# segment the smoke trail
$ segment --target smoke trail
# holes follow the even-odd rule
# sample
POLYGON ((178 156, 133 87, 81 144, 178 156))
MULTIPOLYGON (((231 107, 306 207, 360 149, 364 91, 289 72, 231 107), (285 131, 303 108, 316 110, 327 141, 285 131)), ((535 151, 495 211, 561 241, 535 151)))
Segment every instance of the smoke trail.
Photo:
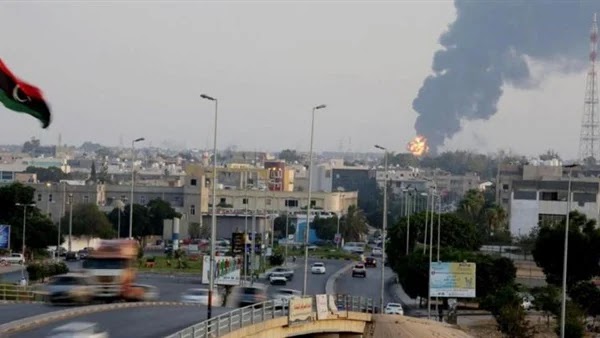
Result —
POLYGON ((418 115, 415 125, 417 133, 426 137, 433 152, 461 129, 461 120, 487 120, 496 113, 498 100, 502 96, 504 83, 526 89, 533 85, 526 57, 536 60, 571 66, 562 68, 564 72, 583 69, 588 61, 589 32, 594 12, 600 10, 600 0, 566 0, 561 1, 543 0, 483 1, 455 0, 457 18, 441 36, 439 41, 443 48, 435 53, 432 66, 433 74, 426 78, 412 106, 418 115))

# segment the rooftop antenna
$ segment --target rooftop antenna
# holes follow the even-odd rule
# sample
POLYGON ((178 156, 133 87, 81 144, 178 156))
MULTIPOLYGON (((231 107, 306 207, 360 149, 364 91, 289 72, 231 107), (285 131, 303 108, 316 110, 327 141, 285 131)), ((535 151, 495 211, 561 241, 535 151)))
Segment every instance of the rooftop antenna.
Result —
POLYGON ((597 48, 598 29, 597 24, 597 15, 594 13, 592 26, 590 32, 590 45, 589 58, 590 62, 586 80, 586 87, 584 101, 584 109, 582 118, 579 149, 579 159, 583 161, 593 161, 594 163, 600 159, 600 119, 598 115, 598 94, 596 66, 597 48))

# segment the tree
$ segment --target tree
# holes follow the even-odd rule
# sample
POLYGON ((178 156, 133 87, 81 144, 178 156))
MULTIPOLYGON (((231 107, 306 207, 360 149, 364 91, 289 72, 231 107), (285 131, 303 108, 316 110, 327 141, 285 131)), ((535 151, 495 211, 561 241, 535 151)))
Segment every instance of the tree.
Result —
POLYGON ((522 301, 512 285, 505 285, 494 293, 487 296, 482 303, 483 307, 491 311, 497 323, 498 329, 509 337, 520 338, 525 338, 534 337, 535 332, 526 319, 525 309, 521 305, 522 301))
POLYGON ((190 223, 188 228, 188 232, 191 238, 194 239, 200 238, 200 232, 201 228, 200 223, 196 222, 192 222, 194 223, 190 223))
POLYGON ((96 183, 98 179, 96 171, 96 168, 95 161, 93 161, 91 167, 91 171, 89 180, 93 182, 94 183, 96 183))
POLYGON ((36 174, 37 178, 40 182, 58 182, 61 180, 68 179, 69 175, 64 173, 60 168, 55 167, 43 168, 30 166, 25 169, 25 173, 31 173, 36 174))
POLYGON ((288 149, 283 149, 279 154, 279 159, 284 160, 288 163, 300 162, 302 161, 302 157, 298 155, 296 151, 288 149))
POLYGON ((551 149, 548 149, 544 154, 540 154, 539 157, 540 160, 544 161, 556 159, 560 160, 561 158, 559 154, 555 151, 551 149))
MULTIPOLYGON (((568 265, 569 271, 567 278, 567 283, 569 287, 573 286, 580 281, 585 281, 600 274, 600 268, 598 264, 600 257, 600 231, 595 225, 595 220, 588 220, 586 216, 576 211, 570 213, 568 265)), ((532 253, 536 264, 542 268, 546 276, 547 282, 554 285, 561 285, 562 282, 565 227, 564 221, 557 224, 542 224, 539 229, 538 233, 532 253)))
MULTIPOLYGON (((147 236, 151 234, 150 216, 148 210, 144 205, 134 204, 133 211, 133 219, 132 234, 134 238, 139 238, 147 236)), ((125 238, 129 237, 129 211, 132 205, 126 204, 121 213, 121 232, 119 235, 120 238, 125 238)), ((115 232, 118 230, 118 215, 119 209, 115 208, 108 214, 108 218, 112 225, 115 232)))
POLYGON ((181 218, 181 214, 177 212, 171 207, 170 203, 161 199, 157 198, 150 201, 147 206, 149 219, 150 221, 148 233, 144 235, 158 235, 162 236, 163 232, 164 220, 166 219, 181 218))
POLYGON ((351 205, 348 209, 347 213, 342 217, 340 224, 340 231, 343 238, 347 241, 358 241, 364 235, 368 233, 367 224, 365 216, 363 212, 354 205, 351 205))
POLYGON ((285 237, 286 231, 286 222, 288 225, 288 234, 295 234, 295 230, 296 230, 294 222, 290 221, 287 220, 288 216, 286 215, 282 215, 274 219, 274 231, 277 238, 281 238, 285 237))
MULTIPOLYGON (((566 305, 565 324, 565 338, 580 338, 584 337, 585 329, 585 316, 582 310, 577 304, 572 301, 567 301, 566 305)), ((557 322, 557 326, 555 328, 555 332, 560 336, 561 327, 557 322)))
MULTIPOLYGON (((110 222, 105 214, 99 210, 97 205, 92 203, 86 203, 82 204, 73 205, 72 230, 73 235, 78 236, 86 237, 88 241, 92 238, 110 238, 114 237, 115 233, 113 230, 110 222)), ((62 224, 69 224, 70 218, 69 210, 62 220, 62 224)))
MULTIPOLYGON (((7 224, 11 226, 10 241, 12 250, 19 251, 21 250, 23 223, 23 207, 16 206, 17 203, 24 204, 31 204, 33 200, 35 189, 18 183, 12 184, 0 187, 0 224, 7 224)), ((47 216, 41 213, 37 207, 27 207, 26 222, 26 248, 33 250, 44 249, 57 244, 58 236, 58 232, 57 228, 47 216)))
POLYGON ((532 295, 534 298, 533 304, 536 310, 541 311, 545 314, 547 321, 547 326, 551 325, 550 324, 550 315, 557 315, 560 311, 560 290, 556 286, 550 285, 545 285, 547 286, 532 288, 532 295))
POLYGON ((580 282, 575 285, 569 291, 569 295, 574 302, 585 312, 588 316, 595 317, 600 314, 600 291, 597 286, 593 283, 589 281, 583 281, 585 282, 580 282))
MULTIPOLYGON (((317 237, 323 240, 334 240, 337 229, 338 220, 337 216, 330 218, 320 218, 318 217, 313 221, 311 226, 315 229, 317 237)), ((341 229, 341 223, 340 226, 341 229)))

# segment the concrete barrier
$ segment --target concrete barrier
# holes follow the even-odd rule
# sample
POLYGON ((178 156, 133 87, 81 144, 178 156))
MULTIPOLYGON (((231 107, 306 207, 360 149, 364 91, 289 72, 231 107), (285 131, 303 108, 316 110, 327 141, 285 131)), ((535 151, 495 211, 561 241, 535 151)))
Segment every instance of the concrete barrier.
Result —
POLYGON ((332 294, 330 295, 336 294, 335 289, 335 284, 338 278, 349 270, 354 266, 355 262, 351 262, 330 276, 326 282, 325 291, 326 294, 332 294))

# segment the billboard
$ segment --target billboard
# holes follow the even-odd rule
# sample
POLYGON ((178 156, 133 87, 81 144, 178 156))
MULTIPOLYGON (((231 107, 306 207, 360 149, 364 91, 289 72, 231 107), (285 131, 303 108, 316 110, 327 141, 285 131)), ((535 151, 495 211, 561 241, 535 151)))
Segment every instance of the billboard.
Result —
POLYGON ((245 245, 247 241, 245 233, 238 232, 234 232, 233 234, 232 232, 232 251, 234 255, 239 255, 243 254, 245 245))
POLYGON ((311 320, 313 307, 313 297, 305 297, 303 298, 299 297, 296 298, 291 298, 289 301, 289 314, 288 323, 291 324, 295 322, 302 322, 311 320))
MULTIPOLYGON (((242 257, 215 256, 214 281, 215 285, 239 285, 240 281, 240 271, 242 267, 242 257)), ((202 283, 207 284, 209 283, 210 275, 210 255, 203 256, 202 277, 202 283)))
POLYGON ((325 320, 330 318, 330 315, 337 315, 337 306, 335 301, 335 297, 332 295, 320 294, 315 296, 317 315, 317 320, 325 320))
POLYGON ((466 298, 472 298, 476 297, 476 264, 465 262, 432 262, 430 274, 430 296, 435 297, 466 298))
POLYGON ((4 225, 0 224, 0 249, 9 249, 10 243, 10 225, 4 225))

